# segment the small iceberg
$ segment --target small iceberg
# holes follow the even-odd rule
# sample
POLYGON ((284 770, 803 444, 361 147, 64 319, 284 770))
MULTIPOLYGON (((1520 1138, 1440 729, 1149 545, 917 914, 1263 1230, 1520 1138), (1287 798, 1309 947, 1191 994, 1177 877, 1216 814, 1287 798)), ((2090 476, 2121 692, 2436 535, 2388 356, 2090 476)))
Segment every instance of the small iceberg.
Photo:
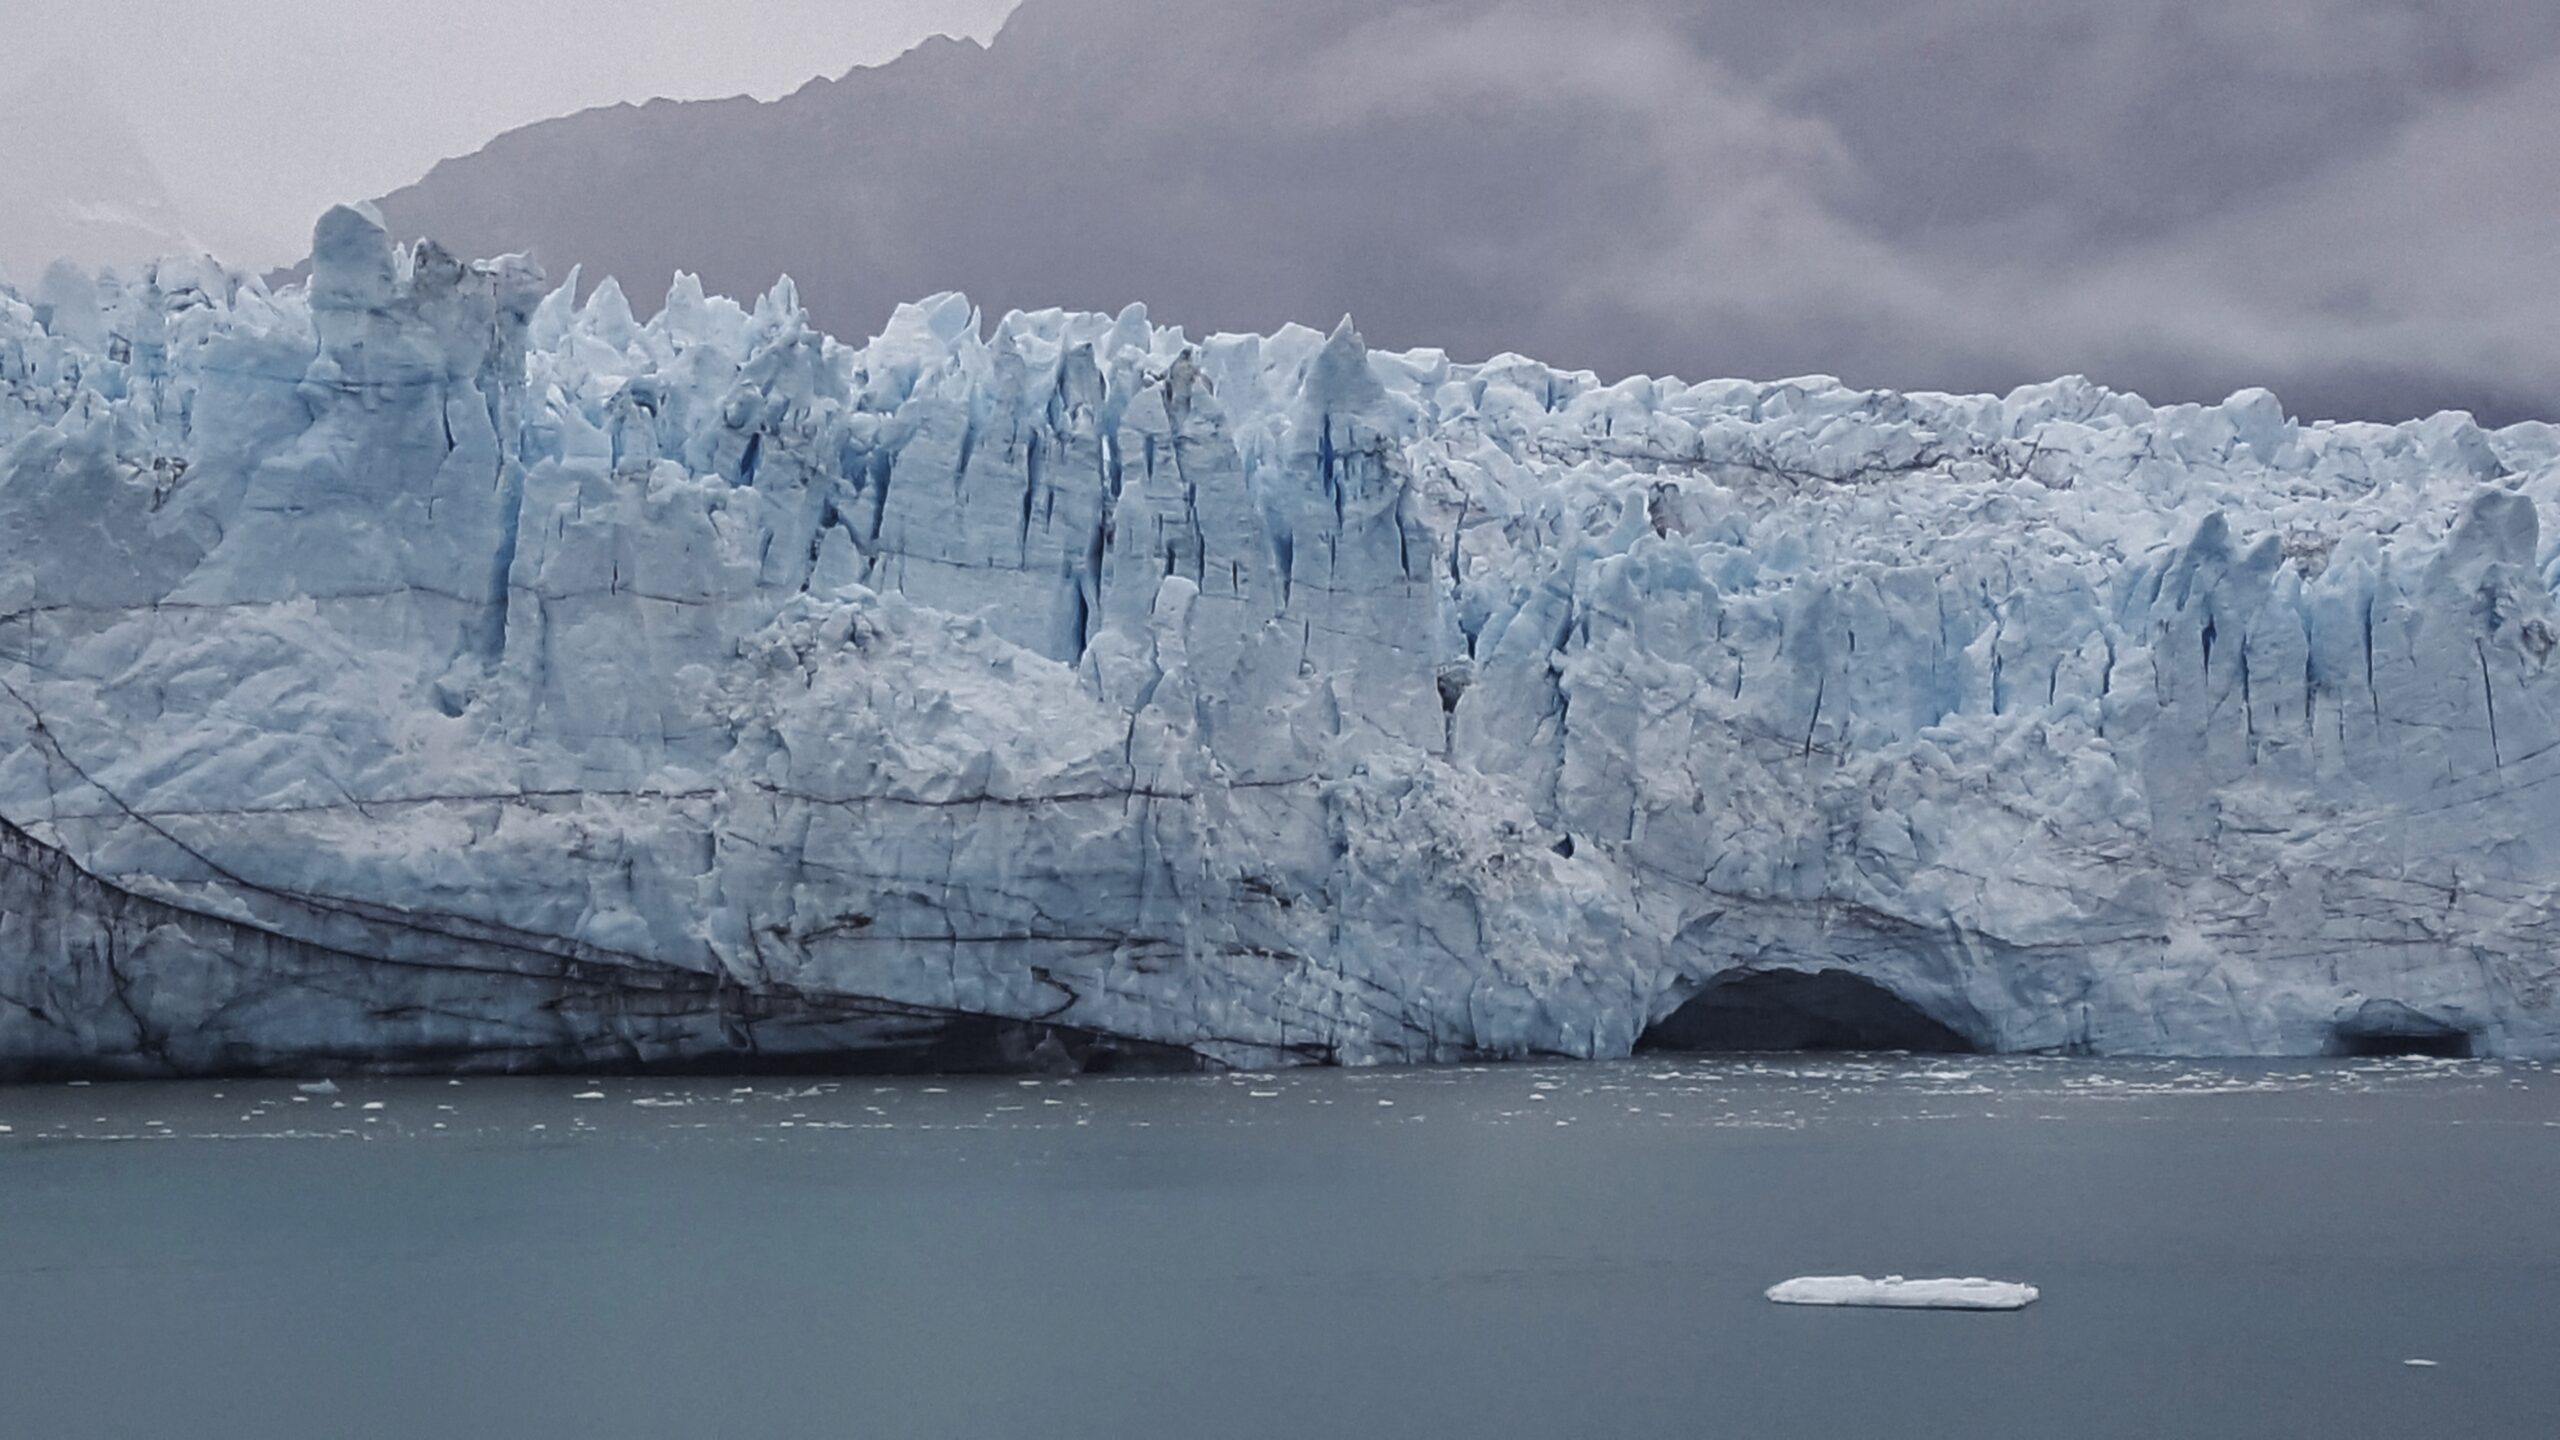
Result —
POLYGON ((1895 1275, 1877 1281, 1863 1276, 1831 1277, 1798 1277, 1772 1287, 1765 1294, 1770 1301, 1785 1305, 1997 1311, 2019 1311, 2040 1298, 2040 1291, 2032 1285, 1975 1278, 1914 1280, 1895 1275))

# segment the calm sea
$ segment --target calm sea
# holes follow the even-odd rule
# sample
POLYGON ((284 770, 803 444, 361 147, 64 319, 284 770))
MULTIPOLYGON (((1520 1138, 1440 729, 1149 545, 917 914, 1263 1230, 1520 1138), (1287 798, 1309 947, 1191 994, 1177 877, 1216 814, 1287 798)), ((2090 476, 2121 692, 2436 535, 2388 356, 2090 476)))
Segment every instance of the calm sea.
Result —
POLYGON ((2231 1065, 1794 1057, 1588 1066, 1077 1081, 359 1083, 316 1097, 283 1083, 0 1090, 0 1435, 258 1440, 525 1437, 1553 1437, 2560 1437, 2560 1071, 2528 1065, 2419 1061, 2231 1065), (2014 1316, 1800 1310, 1767 1305, 1763 1288, 1800 1273, 1891 1273, 2025 1279, 2047 1298, 2014 1316))

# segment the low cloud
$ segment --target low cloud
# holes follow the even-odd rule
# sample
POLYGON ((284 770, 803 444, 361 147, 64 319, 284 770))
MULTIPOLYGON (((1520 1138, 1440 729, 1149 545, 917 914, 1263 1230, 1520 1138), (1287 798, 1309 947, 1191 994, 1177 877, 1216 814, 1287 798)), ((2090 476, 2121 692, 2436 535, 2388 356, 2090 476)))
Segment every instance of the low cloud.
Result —
POLYGON ((2176 401, 2267 383, 2308 414, 2396 417, 2460 405, 2496 421, 2560 412, 2560 329, 2548 277, 2560 222, 2560 9, 2535 0, 2039 0, 1847 0, 1811 8, 1781 0, 1029 0, 988 50, 948 43, 768 107, 674 107, 582 117, 513 136, 392 199, 394 221, 476 249, 531 247, 553 266, 583 259, 645 289, 680 267, 741 290, 788 270, 833 329, 867 333, 900 298, 956 287, 994 308, 1149 302, 1160 319, 1206 331, 1358 317, 1374 344, 1442 346, 1471 359, 1509 348, 1610 373, 1837 374, 1858 385, 1991 390, 2072 371, 2176 401))

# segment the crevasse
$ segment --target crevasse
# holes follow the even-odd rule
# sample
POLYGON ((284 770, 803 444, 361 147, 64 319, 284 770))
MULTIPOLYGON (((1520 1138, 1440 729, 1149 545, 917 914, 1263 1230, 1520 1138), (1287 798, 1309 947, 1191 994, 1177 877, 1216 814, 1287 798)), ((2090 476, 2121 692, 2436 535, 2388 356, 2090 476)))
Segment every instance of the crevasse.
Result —
POLYGON ((582 302, 517 260, 468 265, 347 208, 322 220, 310 285, 278 290, 197 262, 0 298, 0 1074, 827 1064, 1370 1063, 1626 1053, 1695 996, 1873 992, 1978 1049, 2123 1054, 2308 1054, 2413 1045, 2560 1056, 2554 560, 2537 520, 2560 477, 2560 430, 2293 423, 2265 392, 2168 409, 2072 379, 1993 398, 1855 391, 1828 379, 1694 384, 1366 351, 1351 328, 1191 340, 1144 313, 981 316, 955 295, 905 307, 860 348, 812 332, 785 283, 748 310, 683 279, 646 323, 608 280, 582 302))

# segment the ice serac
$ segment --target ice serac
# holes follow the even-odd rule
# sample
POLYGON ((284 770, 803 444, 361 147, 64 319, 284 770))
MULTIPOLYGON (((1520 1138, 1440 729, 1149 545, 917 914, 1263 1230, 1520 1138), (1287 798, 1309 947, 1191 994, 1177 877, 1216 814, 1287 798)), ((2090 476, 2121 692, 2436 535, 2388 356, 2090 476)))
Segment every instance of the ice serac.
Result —
POLYGON ((1994 398, 1855 392, 1826 379, 1691 384, 1366 350, 1353 326, 1192 340, 1144 313, 982 315, 953 295, 906 307, 861 347, 813 331, 788 284, 744 307, 683 279, 645 322, 614 283, 551 290, 521 261, 465 263, 348 208, 322 220, 309 286, 284 288, 178 261, 0 300, 0 1074, 776 1065, 1077 1066, 1399 1062, 1925 1035, 1933 1048, 2138 1054, 2560 1054, 2560 892, 2557 551, 2538 522, 2560 479, 2551 427, 2295 425, 2264 392, 2172 409, 2070 380, 1994 398))

